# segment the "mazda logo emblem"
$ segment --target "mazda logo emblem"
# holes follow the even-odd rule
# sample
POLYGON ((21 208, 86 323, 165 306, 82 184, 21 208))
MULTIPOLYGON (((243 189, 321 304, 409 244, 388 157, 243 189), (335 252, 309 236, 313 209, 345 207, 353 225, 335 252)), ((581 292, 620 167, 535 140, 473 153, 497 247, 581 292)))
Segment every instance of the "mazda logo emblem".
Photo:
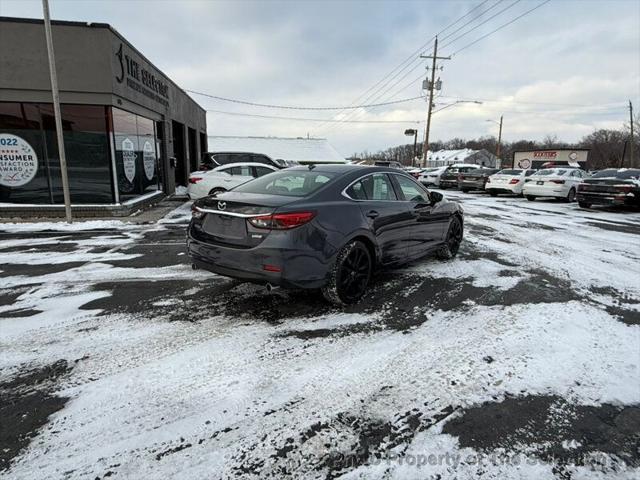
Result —
POLYGON ((217 205, 219 210, 225 210, 227 205, 226 206, 226 202, 222 201, 219 201, 217 205))

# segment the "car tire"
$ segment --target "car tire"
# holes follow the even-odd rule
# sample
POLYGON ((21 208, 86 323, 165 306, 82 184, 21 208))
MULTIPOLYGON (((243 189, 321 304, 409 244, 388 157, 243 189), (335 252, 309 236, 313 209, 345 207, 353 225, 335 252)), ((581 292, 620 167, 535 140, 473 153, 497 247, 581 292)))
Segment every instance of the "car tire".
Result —
POLYGON ((576 192, 574 188, 571 188, 564 200, 565 202, 570 203, 574 202, 576 198, 576 192))
POLYGON ((209 195, 216 195, 227 191, 226 189, 219 187, 217 187, 210 190, 209 195))
POLYGON ((454 258, 457 254, 463 238, 463 226, 462 222, 458 216, 453 216, 449 226, 445 240, 445 244, 443 246, 436 254, 439 259, 446 260, 454 258))
POLYGON ((532 195, 525 195, 526 199, 529 201, 535 201, 536 197, 532 195))
POLYGON ((580 208, 589 209, 591 208, 591 204, 586 202, 578 202, 578 204, 580 208))
POLYGON ((498 194, 497 192, 493 191, 489 191, 489 195, 492 197, 496 197, 498 194))
POLYGON ((327 284, 321 289, 322 293, 326 300, 336 305, 345 305, 355 303, 360 300, 366 291, 368 285, 373 271, 373 260, 367 247, 361 241, 355 240, 350 242, 341 249, 337 255, 335 262, 329 274, 327 284))

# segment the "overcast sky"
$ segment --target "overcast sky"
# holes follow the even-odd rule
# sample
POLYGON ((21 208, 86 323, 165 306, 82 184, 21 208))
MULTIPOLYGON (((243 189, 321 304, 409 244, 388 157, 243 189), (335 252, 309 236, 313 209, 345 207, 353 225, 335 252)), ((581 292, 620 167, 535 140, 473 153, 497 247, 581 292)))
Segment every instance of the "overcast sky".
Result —
MULTIPOLYGON (((49 0, 52 19, 108 22, 182 88, 259 103, 300 106, 338 106, 371 103, 420 96, 421 81, 412 81, 425 72, 425 61, 412 63, 371 96, 361 95, 427 42, 426 54, 432 51, 431 37, 467 13, 466 17, 440 34, 443 55, 447 56, 539 4, 544 0, 398 1, 287 1, 191 1, 95 0, 75 1, 49 0), (481 26, 477 25, 505 9, 502 13, 481 26)), ((630 98, 640 112, 640 0, 554 0, 444 61, 438 74, 443 82, 436 110, 459 99, 483 101, 479 104, 457 104, 433 115, 432 140, 497 134, 497 126, 486 119, 497 120, 504 113, 504 139, 540 139, 550 134, 571 142, 598 128, 619 128, 628 118, 627 102, 630 98)), ((408 142, 402 131, 416 125, 397 123, 330 123, 245 117, 209 112, 207 118, 209 135, 324 136, 345 156, 364 150, 373 151, 408 142)), ((193 95, 205 109, 272 116, 324 119, 331 118, 373 121, 424 121, 427 103, 422 99, 390 106, 362 109, 355 112, 282 110, 239 105, 193 95)), ((42 18, 41 0, 0 0, 0 15, 42 18)), ((425 127, 421 122, 419 140, 425 127)))

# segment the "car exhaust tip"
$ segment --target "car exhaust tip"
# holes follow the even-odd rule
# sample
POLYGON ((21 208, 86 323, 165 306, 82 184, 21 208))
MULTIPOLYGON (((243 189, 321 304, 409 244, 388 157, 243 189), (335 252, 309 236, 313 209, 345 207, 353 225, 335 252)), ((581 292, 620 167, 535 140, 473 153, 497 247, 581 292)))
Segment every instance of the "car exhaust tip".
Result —
POLYGON ((269 283, 266 284, 266 289, 268 293, 271 293, 279 289, 280 287, 275 286, 269 283))

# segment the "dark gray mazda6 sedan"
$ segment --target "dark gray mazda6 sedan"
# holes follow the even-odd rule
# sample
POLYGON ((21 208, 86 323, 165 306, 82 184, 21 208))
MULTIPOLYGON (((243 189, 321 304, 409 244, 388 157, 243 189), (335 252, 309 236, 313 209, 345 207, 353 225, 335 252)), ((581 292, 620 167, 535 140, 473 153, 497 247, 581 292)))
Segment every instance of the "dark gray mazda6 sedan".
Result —
POLYGON ((193 265, 221 275, 272 286, 315 289, 320 288, 329 301, 339 304, 355 303, 364 294, 373 272, 378 267, 404 263, 432 253, 445 260, 456 255, 463 236, 463 210, 457 203, 446 201, 439 192, 430 192, 408 175, 397 169, 350 165, 312 165, 307 167, 296 167, 268 174, 221 194, 200 199, 193 204, 187 244, 193 265))

